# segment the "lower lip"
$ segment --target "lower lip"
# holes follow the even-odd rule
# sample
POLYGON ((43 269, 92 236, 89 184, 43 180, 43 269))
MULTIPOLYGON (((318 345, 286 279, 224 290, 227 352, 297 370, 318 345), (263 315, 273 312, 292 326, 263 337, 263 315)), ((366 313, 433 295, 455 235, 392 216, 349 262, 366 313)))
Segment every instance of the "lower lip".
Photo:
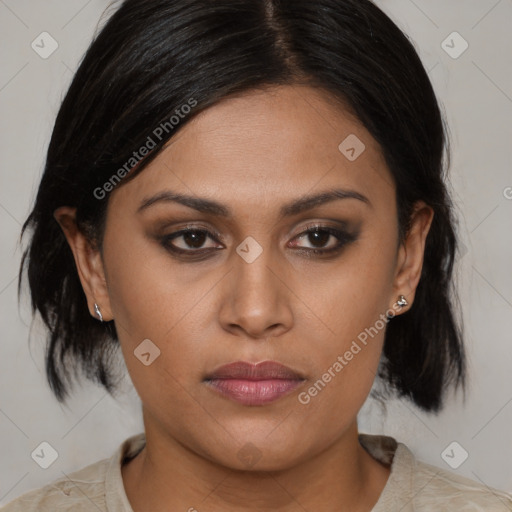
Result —
POLYGON ((231 379, 213 379, 206 381, 208 385, 225 396, 244 405, 263 405, 274 401, 290 393, 296 388, 303 383, 303 380, 283 379, 255 380, 231 379))

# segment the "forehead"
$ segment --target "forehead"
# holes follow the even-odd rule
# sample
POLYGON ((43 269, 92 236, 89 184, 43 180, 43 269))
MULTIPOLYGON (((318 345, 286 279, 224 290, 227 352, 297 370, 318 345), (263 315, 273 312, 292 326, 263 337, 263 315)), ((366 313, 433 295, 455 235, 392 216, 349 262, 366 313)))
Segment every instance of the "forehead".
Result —
POLYGON ((228 204, 261 207, 264 201, 279 197, 292 199, 312 191, 335 187, 351 188, 378 201, 379 194, 389 201, 393 196, 394 188, 379 146, 360 122, 329 95, 318 90, 304 86, 281 86, 249 92, 226 99, 203 111, 182 128, 170 141, 165 149, 134 179, 114 193, 132 204, 139 203, 142 198, 166 188, 200 196, 212 197, 228 204))

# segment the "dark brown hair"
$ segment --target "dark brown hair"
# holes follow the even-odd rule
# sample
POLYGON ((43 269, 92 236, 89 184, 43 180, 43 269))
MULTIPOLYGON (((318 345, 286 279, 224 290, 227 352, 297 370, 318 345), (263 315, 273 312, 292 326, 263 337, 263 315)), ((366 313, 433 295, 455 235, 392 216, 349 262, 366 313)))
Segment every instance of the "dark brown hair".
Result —
POLYGON ((115 387, 113 368, 118 342, 114 321, 101 324, 90 316, 71 251, 52 213, 62 205, 76 207, 79 227, 100 245, 108 196, 99 199, 97 190, 125 165, 158 126, 167 126, 151 151, 125 179, 131 179, 145 168, 165 145, 195 115, 227 97, 269 85, 306 84, 326 91, 333 101, 348 106, 379 144, 396 186, 400 240, 406 235, 413 204, 421 199, 434 209, 434 218, 426 243, 424 265, 412 309, 392 319, 387 326, 380 376, 396 394, 407 397, 424 410, 437 411, 441 406, 445 388, 451 383, 464 384, 465 356, 453 305, 452 275, 456 246, 452 207, 445 181, 449 160, 447 135, 435 93, 413 44, 388 16, 367 0, 125 0, 108 20, 87 51, 61 105, 53 131, 35 205, 22 229, 32 232, 21 266, 19 286, 26 266, 34 312, 38 310, 49 330, 46 360, 48 382, 59 401, 64 402, 79 370, 111 392, 115 387), (193 98, 196 106, 174 126, 170 118, 193 98))

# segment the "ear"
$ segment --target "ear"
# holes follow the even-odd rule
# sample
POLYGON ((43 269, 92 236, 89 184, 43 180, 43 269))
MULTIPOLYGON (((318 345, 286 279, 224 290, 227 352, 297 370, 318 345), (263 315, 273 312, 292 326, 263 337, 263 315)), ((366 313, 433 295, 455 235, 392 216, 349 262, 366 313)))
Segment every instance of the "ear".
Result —
POLYGON ((113 319, 105 276, 103 263, 100 252, 88 238, 79 229, 76 222, 76 208, 66 207, 61 207, 54 211, 54 217, 62 229, 66 237, 68 243, 73 253, 76 266, 81 283, 87 299, 88 306, 90 313, 94 318, 98 318, 95 312, 94 305, 96 303, 100 309, 104 321, 108 321, 113 319))
POLYGON ((423 264, 426 239, 433 219, 434 213, 432 208, 422 201, 415 202, 415 205, 411 217, 411 221, 409 230, 404 241, 400 246, 398 251, 396 271, 393 284, 393 298, 395 302, 399 295, 404 295, 409 305, 400 308, 402 313, 412 306, 419 281, 423 264))

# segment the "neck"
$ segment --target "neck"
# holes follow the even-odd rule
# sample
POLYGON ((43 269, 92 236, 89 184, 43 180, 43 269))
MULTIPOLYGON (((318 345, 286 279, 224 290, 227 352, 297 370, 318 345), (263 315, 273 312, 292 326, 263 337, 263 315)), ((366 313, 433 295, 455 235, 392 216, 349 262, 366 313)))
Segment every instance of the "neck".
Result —
POLYGON ((291 467, 277 471, 238 470, 221 465, 200 455, 167 435, 163 434, 153 424, 146 424, 146 446, 135 458, 121 468, 125 489, 134 512, 168 510, 223 512, 239 512, 241 502, 246 512, 269 510, 284 512, 303 510, 349 510, 355 512, 369 512, 375 504, 386 483, 390 470, 370 456, 359 444, 357 426, 355 422, 324 451, 291 467))

